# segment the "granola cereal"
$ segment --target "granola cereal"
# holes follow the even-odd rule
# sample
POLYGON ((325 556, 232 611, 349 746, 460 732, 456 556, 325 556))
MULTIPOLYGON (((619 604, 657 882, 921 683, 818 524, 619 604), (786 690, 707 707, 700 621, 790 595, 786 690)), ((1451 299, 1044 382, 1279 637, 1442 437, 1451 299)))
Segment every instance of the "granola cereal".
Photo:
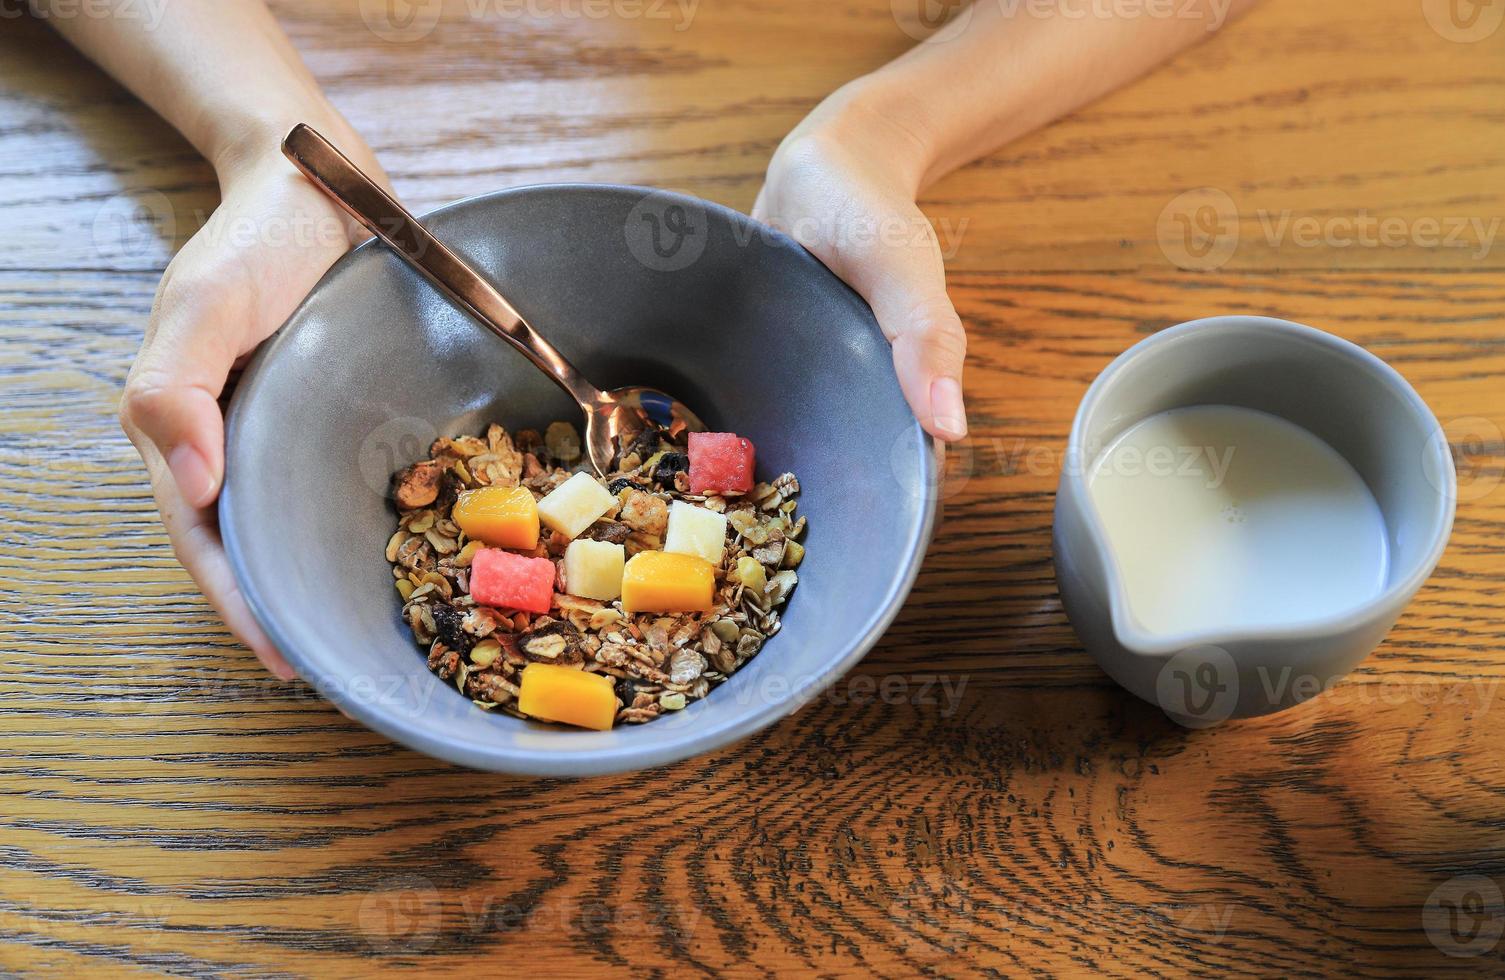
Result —
POLYGON ((602 675, 612 680, 617 724, 646 722, 700 699, 751 658, 780 627, 780 612, 797 582, 806 518, 795 515, 800 484, 791 472, 743 492, 693 493, 687 444, 650 430, 621 449, 606 480, 596 479, 584 455, 579 430, 567 422, 555 422, 542 434, 531 429, 510 433, 493 423, 483 435, 437 439, 429 456, 394 475, 393 494, 399 520, 385 550, 402 603, 402 615, 433 671, 482 708, 527 717, 518 707, 523 667, 538 662, 602 675), (546 525, 538 529, 536 548, 505 550, 528 559, 547 558, 554 564, 553 594, 547 612, 525 612, 478 602, 471 593, 472 562, 492 545, 470 538, 455 519, 460 495, 483 488, 526 488, 537 502, 581 472, 610 494, 610 507, 578 534, 579 539, 618 545, 628 561, 640 552, 665 550, 672 504, 680 501, 725 517, 725 530, 708 611, 670 613, 625 611, 622 599, 601 600, 571 594, 564 555, 572 539, 546 525))

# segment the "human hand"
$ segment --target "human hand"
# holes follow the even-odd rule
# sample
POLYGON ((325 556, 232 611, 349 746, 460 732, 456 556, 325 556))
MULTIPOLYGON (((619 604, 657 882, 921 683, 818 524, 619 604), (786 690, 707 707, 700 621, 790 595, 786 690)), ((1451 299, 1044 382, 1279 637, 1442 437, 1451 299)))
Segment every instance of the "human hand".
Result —
POLYGON ((939 31, 888 64, 834 92, 789 134, 773 156, 753 216, 793 236, 865 298, 893 345, 896 371, 905 396, 925 430, 948 442, 964 437, 967 429, 961 387, 966 335, 946 293, 942 257, 934 233, 914 203, 925 184, 1107 93, 1216 30, 1254 5, 1255 0, 1190 0, 1184 15, 1173 18, 1017 15, 1010 4, 973 4, 939 31))
MULTIPOLYGON (((252 156, 221 168, 222 204, 170 263, 160 285, 143 345, 128 377, 120 407, 121 425, 146 462, 159 510, 177 556, 230 629, 280 679, 296 676, 257 624, 239 590, 221 545, 214 505, 224 480, 224 422, 219 402, 230 373, 285 321, 327 269, 364 235, 321 193, 280 156, 276 135, 269 133, 252 156)), ((374 160, 347 141, 344 145, 371 174, 382 175, 374 160)))
POLYGON ((892 347, 900 387, 923 428, 945 442, 965 437, 967 426, 961 385, 966 347, 966 333, 947 294, 942 254, 934 230, 914 201, 930 160, 926 137, 901 127, 845 89, 825 101, 790 133, 775 153, 753 210, 753 217, 792 236, 867 300, 892 347))

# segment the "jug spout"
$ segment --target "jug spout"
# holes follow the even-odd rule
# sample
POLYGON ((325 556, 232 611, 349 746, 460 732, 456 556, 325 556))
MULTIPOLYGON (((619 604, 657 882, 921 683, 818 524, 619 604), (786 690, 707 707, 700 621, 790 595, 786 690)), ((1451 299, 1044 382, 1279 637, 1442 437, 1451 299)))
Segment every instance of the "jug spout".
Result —
POLYGON ((1058 492, 1053 542, 1056 577, 1064 609, 1083 645, 1110 677, 1188 728, 1208 727, 1232 718, 1257 716, 1289 708, 1327 690, 1377 646, 1398 615, 1401 605, 1370 604, 1335 622, 1277 625, 1245 631, 1154 632, 1137 620, 1110 553, 1089 525, 1093 517, 1080 485, 1063 476, 1058 492))

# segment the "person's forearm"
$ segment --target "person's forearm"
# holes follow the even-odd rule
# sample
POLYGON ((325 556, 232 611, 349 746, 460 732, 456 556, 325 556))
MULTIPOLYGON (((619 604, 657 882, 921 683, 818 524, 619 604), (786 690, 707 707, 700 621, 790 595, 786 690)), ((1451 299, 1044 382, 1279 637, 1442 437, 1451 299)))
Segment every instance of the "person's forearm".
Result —
POLYGON ((910 137, 917 152, 906 156, 917 191, 947 173, 1130 82, 1179 51, 1210 35, 1258 0, 1176 0, 1170 3, 1141 2, 1130 4, 1108 0, 978 0, 941 31, 881 69, 850 84, 836 96, 836 104, 879 114, 910 137))
POLYGON ((176 0, 163 4, 160 20, 148 22, 145 18, 62 16, 63 11, 50 9, 70 0, 33 0, 34 5, 71 43, 115 77, 185 136, 216 168, 222 179, 248 158, 274 152, 281 137, 298 121, 310 122, 357 155, 364 155, 357 137, 331 105, 261 0, 176 0))

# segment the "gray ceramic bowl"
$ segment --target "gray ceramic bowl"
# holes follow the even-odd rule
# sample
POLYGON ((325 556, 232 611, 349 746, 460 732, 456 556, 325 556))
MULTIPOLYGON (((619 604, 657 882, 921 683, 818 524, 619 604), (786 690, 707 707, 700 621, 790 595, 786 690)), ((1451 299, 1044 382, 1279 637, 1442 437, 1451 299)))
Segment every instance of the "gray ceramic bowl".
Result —
POLYGON ((733 211, 680 195, 612 185, 558 185, 521 188, 461 202, 427 216, 435 233, 497 282, 514 305, 597 385, 650 384, 683 398, 713 429, 737 431, 756 443, 760 478, 790 469, 802 480, 808 551, 780 633, 745 667, 701 702, 653 723, 597 733, 538 724, 480 710, 430 672, 399 615, 399 602, 382 551, 395 522, 386 487, 391 471, 423 456, 432 437, 480 431, 491 420, 516 429, 577 417, 576 407, 522 357, 470 320, 384 248, 367 243, 340 261, 259 355, 243 377, 229 411, 227 479, 219 510, 224 541, 240 585, 259 622, 301 676, 352 717, 411 748, 458 764, 522 774, 578 777, 665 764, 730 744, 792 712, 852 667, 885 631, 914 583, 935 519, 935 451, 901 398, 887 344, 864 303, 799 246, 733 211))

